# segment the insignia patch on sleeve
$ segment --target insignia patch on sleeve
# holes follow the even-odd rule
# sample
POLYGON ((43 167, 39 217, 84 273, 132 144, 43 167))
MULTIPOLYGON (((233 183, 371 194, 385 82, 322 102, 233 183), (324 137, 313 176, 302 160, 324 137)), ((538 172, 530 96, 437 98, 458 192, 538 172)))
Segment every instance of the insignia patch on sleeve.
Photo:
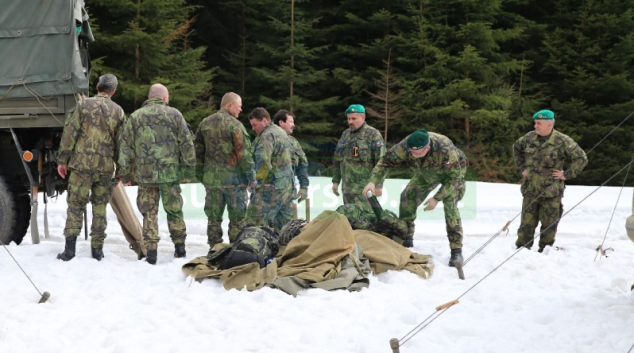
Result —
POLYGON ((449 161, 445 163, 445 168, 450 168, 451 166, 451 161, 450 163, 449 161))
POLYGON ((376 143, 376 147, 379 148, 383 145, 383 142, 381 141, 377 141, 376 143))
POLYGON ((569 146, 568 149, 570 151, 574 149, 575 147, 575 145, 573 144, 569 146))

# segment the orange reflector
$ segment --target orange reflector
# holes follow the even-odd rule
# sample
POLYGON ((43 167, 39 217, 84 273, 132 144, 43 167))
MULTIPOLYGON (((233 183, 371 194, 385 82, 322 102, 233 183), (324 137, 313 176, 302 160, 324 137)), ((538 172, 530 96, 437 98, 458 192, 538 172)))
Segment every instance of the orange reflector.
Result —
POLYGON ((24 151, 22 156, 25 161, 30 162, 32 161, 34 156, 32 152, 28 151, 24 151))

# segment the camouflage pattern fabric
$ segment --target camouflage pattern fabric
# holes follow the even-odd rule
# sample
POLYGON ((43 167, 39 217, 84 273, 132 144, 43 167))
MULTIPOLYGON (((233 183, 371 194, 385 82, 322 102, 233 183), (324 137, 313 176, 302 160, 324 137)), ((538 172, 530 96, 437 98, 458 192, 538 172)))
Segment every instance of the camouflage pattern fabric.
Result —
POLYGON ((431 132, 429 136, 431 149, 424 158, 412 158, 407 147, 407 137, 389 150, 373 170, 370 181, 378 185, 383 182, 389 168, 407 167, 413 169, 414 175, 402 193, 399 209, 399 218, 407 222, 408 226, 408 236, 414 236, 414 221, 416 217, 418 207, 427 199, 429 195, 438 185, 442 185, 434 196, 435 200, 443 202, 447 233, 451 249, 462 249, 463 232, 460 214, 457 204, 463 197, 465 192, 465 176, 468 162, 463 152, 454 145, 450 139, 443 135, 431 132))
POLYGON ((299 181, 300 189, 304 191, 304 195, 306 195, 309 184, 308 173, 308 161, 306 156, 299 142, 294 136, 288 135, 289 141, 292 147, 291 154, 293 174, 294 174, 293 181, 294 183, 294 177, 297 177, 299 181))
POLYGON ((246 226, 247 193, 245 188, 206 188, 206 194, 204 210, 208 220, 207 232, 208 242, 211 248, 216 244, 222 242, 223 235, 223 231, 221 226, 223 214, 226 206, 230 220, 228 234, 230 243, 234 242, 242 228, 246 226))
POLYGON ((291 204, 295 194, 293 182, 293 177, 291 153, 292 149, 287 133, 276 124, 268 124, 254 142, 254 167, 257 184, 254 191, 251 195, 250 204, 247 214, 247 219, 257 225, 264 225, 273 227, 278 231, 293 218, 291 204))
POLYGON ((160 98, 151 98, 144 102, 143 106, 131 114, 125 125, 119 139, 121 149, 119 158, 121 182, 126 183, 131 180, 131 170, 133 163, 135 167, 135 181, 141 185, 148 185, 178 182, 182 179, 193 179, 195 175, 194 170, 196 163, 196 158, 192 135, 182 115, 177 109, 170 107, 160 98))
POLYGON ((291 185, 286 189, 280 190, 271 185, 265 186, 256 186, 255 192, 251 194, 250 204, 247 213, 247 220, 252 223, 259 226, 268 226, 274 228, 276 232, 281 231, 281 228, 293 219, 292 201, 295 197, 296 191, 291 185))
POLYGON ((223 232, 221 227, 222 217, 226 206, 230 220, 229 229, 229 239, 232 244, 235 240, 239 232, 245 225, 247 202, 247 187, 254 179, 252 145, 251 140, 243 124, 224 110, 219 111, 203 120, 196 131, 195 144, 197 165, 196 169, 198 178, 206 188, 205 209, 208 220, 207 235, 210 248, 216 244, 222 242, 223 232))
POLYGON ((523 180, 521 188, 522 195, 526 197, 537 196, 543 193, 543 197, 550 198, 563 196, 565 185, 563 180, 555 180, 551 174, 556 170, 565 170, 565 176, 567 180, 574 178, 582 171, 588 162, 586 154, 572 138, 553 129, 551 135, 543 142, 533 130, 516 141, 513 148, 515 163, 519 173, 526 169, 528 173, 528 178, 523 180))
POLYGON ((112 175, 115 169, 115 163, 118 159, 118 139, 125 121, 125 116, 122 108, 111 100, 107 94, 99 93, 97 96, 80 100, 66 119, 57 158, 59 164, 68 166, 71 170, 95 173, 105 175, 112 175))
POLYGON ((174 244, 184 243, 186 238, 186 227, 182 213, 183 202, 180 185, 160 184, 157 186, 150 186, 138 185, 137 206, 140 212, 143 216, 143 236, 145 245, 148 250, 155 250, 160 239, 158 232, 158 212, 159 200, 162 200, 163 207, 167 215, 167 220, 170 236, 174 244))
POLYGON ((348 204, 337 207, 336 212, 343 214, 348 220, 352 228, 372 231, 383 235, 401 244, 407 233, 407 225, 405 221, 399 219, 397 215, 388 210, 383 210, 383 217, 379 221, 369 205, 365 204, 360 205, 356 204, 348 204))
POLYGON ((547 198, 523 197, 521 224, 518 230, 518 238, 515 245, 518 247, 524 246, 529 249, 533 247, 533 240, 535 236, 535 230, 539 222, 541 222, 539 245, 540 250, 547 246, 553 246, 558 225, 560 218, 563 213, 562 197, 547 198))
POLYGON ((279 233, 278 241, 280 247, 285 246, 293 239, 300 234, 303 228, 308 222, 303 219, 296 219, 288 223, 283 227, 279 233))
POLYGON ((91 248, 103 248, 104 243, 106 236, 105 232, 107 225, 106 206, 110 201, 112 194, 114 185, 111 181, 111 175, 107 175, 91 173, 87 173, 79 171, 72 171, 69 175, 67 201, 68 206, 66 223, 64 231, 64 237, 75 237, 80 234, 83 222, 83 217, 88 201, 92 203, 91 244, 91 248))
MULTIPOLYGON (((355 204, 367 204, 367 199, 362 194, 363 189, 369 181, 371 172, 373 168, 386 153, 385 143, 381 134, 378 130, 364 123, 359 129, 355 130, 348 129, 344 131, 338 142, 335 152, 334 159, 334 170, 335 174, 332 179, 332 183, 341 184, 344 204, 354 203, 355 204)), ((377 186, 382 186, 382 181, 377 186)))
POLYGON ((248 226, 242 229, 235 242, 231 245, 230 250, 222 253, 212 254, 209 258, 209 262, 213 265, 217 265, 221 269, 227 269, 253 262, 258 262, 261 268, 266 266, 268 260, 276 255, 279 249, 278 239, 272 228, 265 227, 248 226))

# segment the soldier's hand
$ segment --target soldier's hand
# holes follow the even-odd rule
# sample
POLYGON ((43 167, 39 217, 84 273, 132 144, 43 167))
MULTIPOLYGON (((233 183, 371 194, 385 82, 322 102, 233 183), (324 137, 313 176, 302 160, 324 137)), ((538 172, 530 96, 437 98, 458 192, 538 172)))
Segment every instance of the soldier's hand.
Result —
POLYGON ((562 180, 566 180, 565 176, 564 175, 564 171, 562 170, 557 170, 553 172, 552 175, 554 178, 555 179, 562 180))
POLYGON ((376 187, 375 190, 375 196, 379 197, 382 196, 382 189, 384 188, 380 187, 376 187))
POLYGON ((66 178, 67 172, 67 166, 65 165, 61 165, 60 163, 57 168, 58 174, 64 179, 66 178))
POLYGON ((438 201, 437 201, 432 197, 431 197, 423 204, 426 206, 423 211, 429 211, 434 209, 437 205, 438 201))
POLYGON ((301 188, 297 195, 298 197, 298 203, 300 203, 304 200, 306 199, 308 194, 307 189, 303 188, 301 188))
POLYGON ((364 187, 363 192, 364 197, 368 198, 368 192, 371 191, 373 195, 380 196, 375 193, 376 192, 376 188, 374 183, 370 182, 364 187))
POLYGON ((528 177, 528 171, 529 170, 525 169, 522 171, 522 175, 524 179, 527 179, 528 177))
POLYGON ((413 241, 413 237, 408 237, 406 238, 405 238, 402 244, 402 246, 408 248, 412 248, 414 246, 413 241))
POLYGON ((336 183, 333 183, 332 189, 333 193, 337 196, 341 196, 340 195, 338 191, 338 185, 340 184, 336 183))
POLYGON ((121 179, 119 175, 115 175, 115 187, 116 187, 121 183, 121 179))

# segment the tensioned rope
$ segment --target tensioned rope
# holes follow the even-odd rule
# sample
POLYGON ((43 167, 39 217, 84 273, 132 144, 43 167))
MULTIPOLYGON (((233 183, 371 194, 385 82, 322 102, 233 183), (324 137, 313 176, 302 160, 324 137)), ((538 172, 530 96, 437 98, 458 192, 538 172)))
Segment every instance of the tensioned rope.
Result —
MULTIPOLYGON (((594 260, 595 261, 600 254, 605 256, 605 251, 604 247, 603 247, 614 216, 623 190, 628 177, 631 165, 631 163, 627 170, 625 176, 623 180, 622 186, 620 190, 613 210, 601 244, 597 249, 594 260)), ((634 155, 633 153, 631 161, 634 161, 634 155)))
MULTIPOLYGON (((524 208, 503 227, 499 230, 489 239, 481 246, 475 251, 463 262, 463 267, 472 259, 491 243, 500 234, 504 231, 508 231, 508 226, 524 212, 524 209, 529 207, 538 200, 544 195, 545 191, 541 193, 532 201, 524 208)), ((634 110, 626 117, 616 126, 598 142, 586 153, 586 156, 593 152, 598 146, 618 128, 626 122, 634 114, 634 110)))
MULTIPOLYGON (((434 321, 453 306, 449 306, 443 309, 438 310, 431 314, 426 319, 405 335, 399 340, 399 345, 401 346, 407 342, 434 321)), ((467 294, 477 286, 521 251, 525 248, 523 246, 518 248, 515 252, 506 259, 464 292, 455 300, 456 302, 467 294)), ((630 167, 634 161, 633 159, 594 190, 571 208, 560 217, 560 219, 565 216, 597 191, 608 183, 625 169, 630 167)), ((533 237, 532 242, 543 233, 556 224, 554 223, 547 227, 541 232, 533 237)))

